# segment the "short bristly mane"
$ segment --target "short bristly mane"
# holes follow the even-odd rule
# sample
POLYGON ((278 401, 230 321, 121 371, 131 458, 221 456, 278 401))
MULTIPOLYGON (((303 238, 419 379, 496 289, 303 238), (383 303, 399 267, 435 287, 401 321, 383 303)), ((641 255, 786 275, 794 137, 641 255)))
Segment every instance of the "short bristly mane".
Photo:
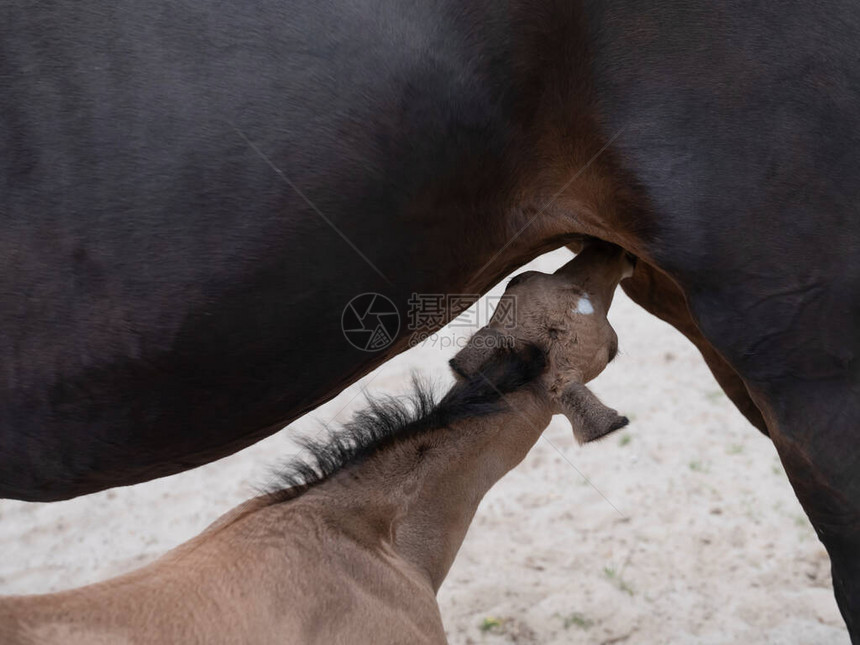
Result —
POLYGON ((518 351, 501 351, 482 368, 481 372, 470 378, 459 380, 437 404, 429 388, 413 377, 413 392, 410 397, 370 399, 367 408, 356 413, 353 419, 341 428, 330 432, 322 440, 304 439, 299 441, 306 456, 291 460, 277 472, 275 483, 267 490, 273 505, 294 499, 347 466, 353 466, 397 443, 434 429, 445 427, 459 420, 494 414, 504 409, 503 395, 532 384, 543 371, 546 364, 545 354, 536 346, 530 345, 518 351))

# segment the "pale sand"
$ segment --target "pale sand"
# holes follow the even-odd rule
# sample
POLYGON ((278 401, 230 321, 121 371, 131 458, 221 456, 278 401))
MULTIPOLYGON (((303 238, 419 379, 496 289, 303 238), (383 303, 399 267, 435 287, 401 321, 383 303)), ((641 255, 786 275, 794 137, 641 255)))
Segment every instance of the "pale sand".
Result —
MULTIPOLYGON (((770 441, 746 423, 721 392, 694 348, 678 332, 640 310, 619 292, 610 317, 619 335, 622 354, 592 386, 604 402, 631 417, 630 429, 586 448, 575 447, 567 421, 558 416, 523 464, 495 487, 482 505, 456 563, 439 595, 451 643, 759 643, 839 645, 850 642, 831 592, 828 559, 796 501, 770 441)), ((362 386, 372 393, 402 392, 415 369, 448 383, 446 363, 455 350, 421 346, 393 360, 284 432, 218 463, 166 479, 50 505, 0 501, 0 593, 39 593, 93 582, 138 567, 199 532, 217 516, 253 494, 255 486, 265 483, 271 466, 296 451, 291 435, 318 432, 321 423, 345 420, 362 401, 362 386)), ((543 257, 529 267, 551 272, 570 257, 561 251, 543 257)), ((467 336, 473 329, 462 327, 443 331, 440 337, 467 336)))

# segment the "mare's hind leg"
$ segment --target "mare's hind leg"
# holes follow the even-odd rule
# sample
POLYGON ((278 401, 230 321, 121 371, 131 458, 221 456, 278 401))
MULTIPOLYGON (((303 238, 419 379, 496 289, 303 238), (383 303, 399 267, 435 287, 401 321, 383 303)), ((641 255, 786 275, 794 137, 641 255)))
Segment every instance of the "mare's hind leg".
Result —
POLYGON ((830 554, 835 595, 854 643, 860 643, 860 403, 856 384, 835 383, 817 384, 796 381, 792 383, 779 383, 778 388, 762 393, 761 401, 771 430, 771 435, 790 480, 820 539, 830 554))
POLYGON ((743 381, 737 373, 704 337, 694 322, 689 310, 685 296, 676 284, 668 276, 658 269, 640 260, 637 264, 633 277, 620 283, 626 294, 635 302, 652 314, 675 327, 689 339, 699 350, 717 381, 730 399, 743 415, 757 428, 767 434, 766 424, 758 408, 752 400, 743 381))
MULTIPOLYGON (((804 373, 802 360, 789 371, 796 376, 781 375, 757 380, 758 385, 748 388, 738 373, 705 337, 694 322, 686 298, 673 281, 660 271, 640 262, 632 279, 621 282, 627 294, 645 309, 679 329, 697 346, 723 389, 748 420, 772 438, 797 496, 831 558, 834 592, 854 643, 860 645, 860 383, 857 376, 848 373, 831 380, 821 380, 804 373)), ((798 332, 795 340, 783 337, 779 350, 770 350, 754 335, 757 328, 765 338, 770 327, 751 324, 737 328, 735 333, 714 340, 724 346, 743 345, 752 349, 743 353, 754 364, 787 364, 791 347, 813 347, 816 355, 826 351, 816 347, 815 325, 798 332)), ((699 317, 708 319, 708 310, 703 310, 699 317)))
POLYGON ((860 382, 857 310, 845 303, 855 302, 837 278, 807 286, 785 269, 769 282, 714 276, 714 284, 701 287, 686 302, 706 338, 746 382, 747 390, 761 412, 796 494, 831 557, 835 595, 854 643, 860 644, 860 382))

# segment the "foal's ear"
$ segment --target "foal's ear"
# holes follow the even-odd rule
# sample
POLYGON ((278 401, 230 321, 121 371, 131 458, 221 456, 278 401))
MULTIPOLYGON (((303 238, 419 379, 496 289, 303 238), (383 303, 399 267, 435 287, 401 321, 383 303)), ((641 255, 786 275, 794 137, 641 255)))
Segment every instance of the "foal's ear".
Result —
POLYGON ((503 335, 494 329, 485 327, 474 334, 469 340, 466 346, 449 361, 451 368, 460 376, 466 378, 470 377, 477 373, 488 360, 498 352, 504 350, 503 335))
POLYGON ((601 438, 627 425, 630 421, 625 417, 620 415, 613 409, 607 407, 584 385, 580 383, 572 383, 565 387, 558 398, 558 402, 562 412, 569 420, 572 426, 574 435, 580 444, 587 443, 601 438))

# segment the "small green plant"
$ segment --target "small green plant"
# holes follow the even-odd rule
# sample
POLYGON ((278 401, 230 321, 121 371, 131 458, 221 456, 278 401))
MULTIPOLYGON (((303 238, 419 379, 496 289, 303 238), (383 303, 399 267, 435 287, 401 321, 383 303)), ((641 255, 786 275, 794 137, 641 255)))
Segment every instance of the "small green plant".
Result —
POLYGON ((721 390, 713 390, 715 391, 710 391, 705 394, 706 399, 712 402, 716 402, 725 396, 724 392, 721 390))
POLYGON ((479 626, 480 631, 486 633, 491 631, 496 630, 502 627, 503 621, 497 618, 491 617, 485 617, 479 626))
POLYGON ((730 455, 737 455, 742 454, 744 450, 744 446, 741 444, 732 444, 727 448, 726 452, 730 455))
POLYGON ((634 592, 631 586, 621 577, 620 573, 616 572, 614 568, 606 566, 603 570, 606 577, 621 591, 633 597, 634 592))
POLYGON ((620 439, 619 441, 619 445, 623 447, 624 446, 628 445, 632 440, 632 436, 629 434, 623 434, 620 439))
POLYGON ((708 466, 702 462, 698 460, 690 461, 688 465, 691 471, 695 472, 704 473, 708 472, 708 466))
POLYGON ((594 622, 586 617, 582 613, 575 612, 563 618, 563 625, 565 629, 569 629, 572 626, 576 626, 583 630, 587 630, 593 626, 594 622))

